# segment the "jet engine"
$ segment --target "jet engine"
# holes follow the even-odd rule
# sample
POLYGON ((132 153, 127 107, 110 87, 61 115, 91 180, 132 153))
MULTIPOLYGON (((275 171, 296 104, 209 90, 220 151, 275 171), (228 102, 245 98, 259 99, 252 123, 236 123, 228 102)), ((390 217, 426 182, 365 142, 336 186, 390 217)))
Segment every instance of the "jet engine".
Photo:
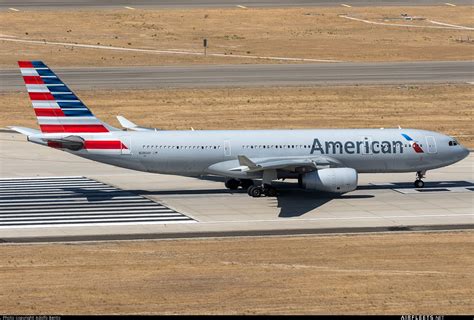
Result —
POLYGON ((358 176, 356 170, 349 168, 328 168, 326 169, 322 169, 304 174, 301 179, 303 188, 327 192, 338 193, 344 193, 352 191, 357 188, 358 176))

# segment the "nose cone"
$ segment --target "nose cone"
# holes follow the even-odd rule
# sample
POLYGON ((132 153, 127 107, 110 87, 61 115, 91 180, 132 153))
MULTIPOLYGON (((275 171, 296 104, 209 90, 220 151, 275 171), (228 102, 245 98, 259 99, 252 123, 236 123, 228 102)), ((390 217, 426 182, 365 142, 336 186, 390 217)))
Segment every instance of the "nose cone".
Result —
POLYGON ((466 148, 463 146, 461 146, 460 155, 459 154, 460 160, 461 160, 467 157, 470 153, 470 151, 466 148))

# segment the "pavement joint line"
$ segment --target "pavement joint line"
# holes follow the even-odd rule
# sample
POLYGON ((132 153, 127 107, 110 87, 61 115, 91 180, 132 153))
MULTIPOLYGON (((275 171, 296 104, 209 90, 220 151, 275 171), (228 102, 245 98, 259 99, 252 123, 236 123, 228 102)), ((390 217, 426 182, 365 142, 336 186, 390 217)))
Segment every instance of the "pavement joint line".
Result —
MULTIPOLYGON (((302 218, 290 219, 293 221, 315 221, 338 220, 363 220, 378 219, 383 218, 393 222, 395 222, 389 219, 399 218, 416 219, 422 217, 438 218, 461 217, 474 217, 474 214, 430 214, 426 215, 422 214, 416 215, 406 215, 384 216, 375 215, 371 216, 347 217, 329 217, 307 218, 302 218)), ((199 221, 200 224, 205 225, 220 224, 225 223, 234 224, 241 223, 244 221, 234 220, 221 220, 217 221, 199 221)), ((280 223, 284 223, 291 220, 286 219, 259 219, 257 220, 251 220, 252 223, 262 223, 267 222, 280 223)))
MULTIPOLYGON (((428 226, 434 229, 417 229, 421 226, 412 226, 410 230, 402 230, 363 231, 345 232, 341 232, 311 233, 304 229, 302 233, 272 234, 255 235, 251 234, 237 235, 208 235, 183 237, 179 236, 164 234, 165 237, 160 238, 156 237, 146 238, 151 234, 143 234, 142 238, 114 239, 74 240, 74 235, 67 235, 62 238, 72 238, 69 240, 47 240, 48 237, 40 238, 45 241, 36 241, 38 240, 20 242, 16 241, 8 242, 10 238, 0 239, 0 246, 15 246, 55 244, 76 244, 128 242, 166 241, 189 241, 198 240, 233 239, 258 238, 262 239, 273 238, 286 238, 309 237, 341 237, 364 236, 370 235, 383 237, 387 235, 399 234, 422 233, 441 233, 464 232, 473 232, 473 229, 469 227, 458 229, 435 229, 438 225, 428 226), (8 241, 1 242, 5 239, 8 241)), ((107 235, 108 237, 121 236, 116 234, 107 235)), ((296 229, 290 231, 299 231, 296 229)), ((50 237, 54 239, 59 237, 50 237)), ((141 235, 135 235, 139 237, 141 235)))
POLYGON ((449 6, 456 7, 456 5, 451 3, 445 3, 445 5, 449 6))
MULTIPOLYGON (((206 56, 203 52, 189 51, 184 50, 180 51, 167 50, 149 49, 132 48, 109 46, 61 42, 55 42, 42 40, 15 39, 0 37, 2 41, 18 42, 47 45, 55 45, 75 47, 84 48, 95 49, 114 50, 118 51, 141 52, 156 54, 176 54, 185 55, 206 56)), ((254 59, 274 60, 283 61, 297 61, 320 62, 334 63, 343 61, 339 60, 325 59, 299 58, 287 57, 259 56, 251 55, 235 55, 220 53, 207 53, 207 56, 222 57, 231 58, 254 59)))
POLYGON ((444 26, 453 27, 462 29, 466 29, 468 30, 472 29, 472 28, 464 26, 457 25, 445 23, 437 21, 431 20, 427 20, 431 23, 444 26))
POLYGON ((443 25, 435 26, 431 26, 415 25, 405 24, 385 23, 372 21, 353 17, 346 15, 339 15, 339 17, 347 19, 365 23, 370 24, 386 26, 404 27, 419 28, 440 29, 461 30, 474 30, 474 28, 470 27, 464 27, 442 26, 443 25))
POLYGON ((348 8, 351 8, 352 6, 345 4, 342 4, 340 5, 348 8))
POLYGON ((17 12, 21 10, 11 7, 13 8, 9 8, 9 10, 17 12))

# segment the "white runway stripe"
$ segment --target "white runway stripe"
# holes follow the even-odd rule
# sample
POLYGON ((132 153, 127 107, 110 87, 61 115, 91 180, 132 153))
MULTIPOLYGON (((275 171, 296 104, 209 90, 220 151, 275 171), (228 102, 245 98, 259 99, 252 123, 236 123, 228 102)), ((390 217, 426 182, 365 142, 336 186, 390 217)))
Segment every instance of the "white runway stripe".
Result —
MULTIPOLYGON (((18 203, 29 202, 37 202, 40 200, 51 201, 60 200, 64 200, 68 198, 66 197, 50 197, 52 198, 31 199, 16 199, 10 200, 8 199, 4 200, 4 199, 0 200, 0 206, 4 203, 9 203, 14 202, 18 203)), ((94 198, 96 200, 94 201, 99 201, 98 199, 104 198, 104 200, 110 200, 111 197, 97 196, 92 197, 80 196, 82 197, 71 198, 67 200, 72 201, 87 201, 89 197, 90 198, 94 198)), ((114 200, 119 199, 142 199, 142 197, 138 196, 116 196, 118 197, 113 197, 114 200)))
MULTIPOLYGON (((142 207, 156 207, 157 203, 150 201, 145 200, 141 202, 136 202, 120 203, 114 203, 119 201, 112 201, 112 203, 101 204, 103 203, 98 204, 87 202, 81 203, 81 208, 129 208, 129 207, 133 208, 137 208, 137 206, 142 207)), ((42 205, 27 205, 21 206, 15 205, 11 207, 9 206, 2 206, 1 210, 9 210, 26 212, 30 209, 41 209, 45 208, 44 204, 42 205)), ((78 208, 77 204, 49 204, 48 208, 53 209, 57 209, 78 208)))
POLYGON ((17 181, 28 181, 49 180, 54 180, 58 181, 74 179, 77 180, 83 180, 94 181, 96 180, 91 180, 87 178, 80 176, 68 176, 60 177, 55 176, 51 177, 30 177, 26 178, 22 177, 4 178, 0 178, 0 182, 17 181))
MULTIPOLYGON (((32 213, 53 213, 57 212, 66 214, 68 212, 76 212, 87 211, 88 213, 101 212, 107 212, 109 211, 125 213, 132 212, 143 212, 147 211, 154 212, 174 212, 170 209, 165 207, 158 208, 154 207, 140 206, 135 206, 130 208, 124 208, 119 206, 117 207, 109 207, 89 208, 91 207, 79 208, 75 207, 69 208, 64 208, 54 209, 50 208, 42 209, 25 209, 21 210, 21 214, 32 213), (134 209, 132 210, 126 210, 128 209, 134 209)), ((14 210, 0 210, 0 214, 2 214, 2 218, 6 215, 12 213, 16 213, 18 216, 18 211, 14 210)))
MULTIPOLYGON (((65 182, 59 181, 36 181, 33 185, 34 186, 46 186, 53 185, 63 186, 71 184, 75 184, 79 183, 91 185, 98 185, 103 186, 104 184, 99 182, 89 181, 82 181, 79 180, 75 181, 63 181, 65 182)), ((11 182, 13 183, 0 182, 0 187, 18 186, 27 187, 32 185, 32 184, 27 182, 11 182)))
POLYGON ((45 177, 0 179, 0 228, 32 228, 87 225, 94 225, 135 224, 196 222, 196 221, 176 211, 130 191, 120 189, 88 178, 75 176, 71 177, 45 177))
POLYGON ((130 199, 122 200, 118 199, 110 200, 103 200, 99 202, 90 202, 86 200, 82 201, 78 200, 72 201, 69 199, 56 199, 56 201, 49 201, 51 200, 42 201, 42 199, 36 199, 35 201, 26 203, 19 205, 16 203, 1 203, 0 207, 4 208, 13 207, 17 208, 24 207, 34 206, 39 205, 43 207, 46 206, 50 207, 56 205, 65 205, 69 206, 84 205, 97 204, 95 203, 104 204, 118 204, 141 203, 150 203, 151 201, 144 198, 139 197, 135 199, 130 199))
MULTIPOLYGON (((4 186, 0 186, 0 192, 5 192, 3 193, 11 192, 15 190, 20 190, 24 191, 33 190, 45 192, 50 191, 55 189, 58 190, 69 190, 72 188, 98 188, 116 190, 118 190, 114 188, 109 186, 105 186, 100 184, 84 184, 80 185, 76 184, 66 184, 62 185, 58 184, 47 184, 43 186, 25 186, 20 185, 4 186)), ((127 192, 125 191, 119 191, 122 192, 127 192)))
POLYGON ((86 219, 113 218, 118 218, 129 217, 127 218, 140 217, 142 218, 147 217, 183 217, 179 213, 171 212, 146 212, 138 211, 136 212, 130 211, 117 214, 118 213, 110 213, 104 212, 96 213, 92 212, 75 214, 51 214, 29 215, 24 216, 12 215, 6 217, 2 217, 2 220, 7 222, 12 221, 25 221, 32 220, 36 221, 41 220, 47 220, 70 219, 86 219))

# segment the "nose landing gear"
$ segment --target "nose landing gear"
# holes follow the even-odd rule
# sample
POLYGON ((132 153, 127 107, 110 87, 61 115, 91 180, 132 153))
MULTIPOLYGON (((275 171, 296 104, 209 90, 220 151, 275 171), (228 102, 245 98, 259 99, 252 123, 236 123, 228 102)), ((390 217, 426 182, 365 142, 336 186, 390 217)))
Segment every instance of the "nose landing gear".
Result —
POLYGON ((422 188, 424 187, 424 183, 422 179, 425 177, 426 171, 418 171, 416 174, 417 177, 414 183, 415 188, 422 188))

